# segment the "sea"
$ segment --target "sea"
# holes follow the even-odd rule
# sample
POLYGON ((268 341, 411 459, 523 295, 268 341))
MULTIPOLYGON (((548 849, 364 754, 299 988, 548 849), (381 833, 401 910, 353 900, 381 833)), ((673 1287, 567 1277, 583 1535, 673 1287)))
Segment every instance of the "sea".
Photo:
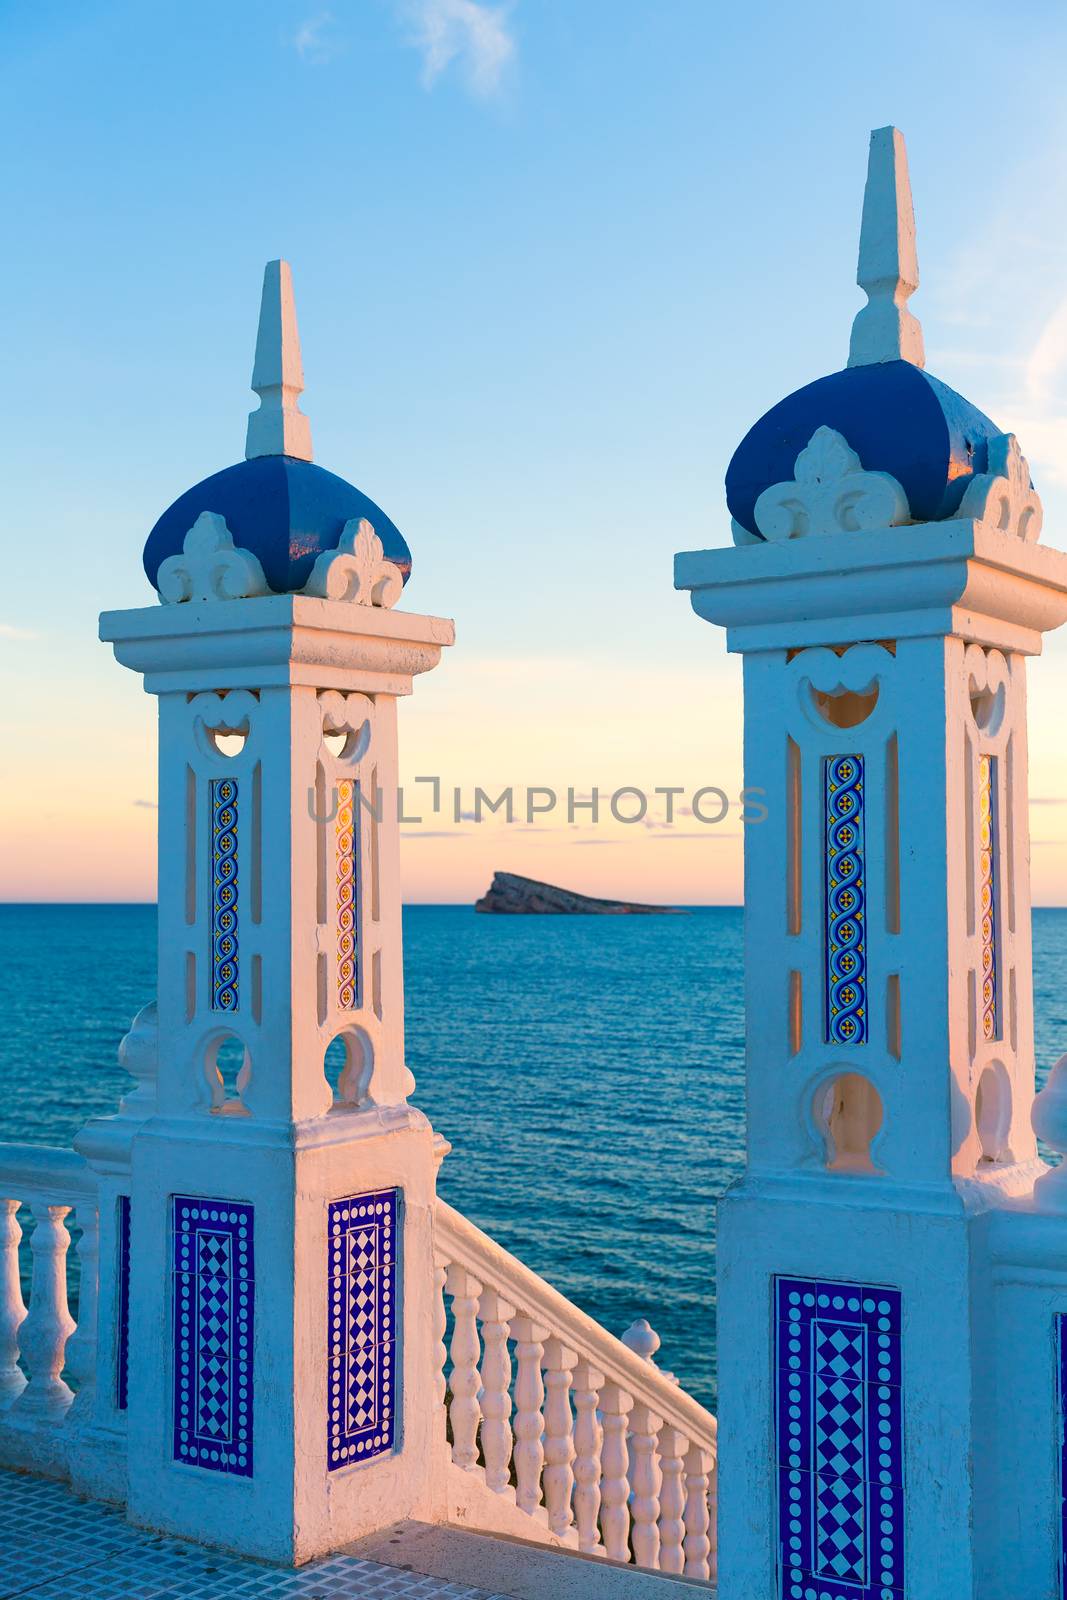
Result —
MULTIPOLYGON (((716 1384, 715 1201, 742 1169, 744 1132, 741 908, 698 908, 683 916, 488 917, 463 906, 411 906, 404 909, 407 1058, 417 1082, 413 1099, 453 1145, 439 1177, 443 1197, 616 1334, 646 1316, 662 1340, 656 1360, 702 1402, 714 1405, 716 1384)), ((134 1014, 155 992, 155 907, 147 905, 1 905, 0 968, 4 975, 0 1062, 0 1140, 66 1145, 88 1117, 111 1112, 130 1082, 117 1063, 116 1049, 134 1014)), ((1033 912, 1038 1082, 1067 1047, 1067 909, 1033 912)))

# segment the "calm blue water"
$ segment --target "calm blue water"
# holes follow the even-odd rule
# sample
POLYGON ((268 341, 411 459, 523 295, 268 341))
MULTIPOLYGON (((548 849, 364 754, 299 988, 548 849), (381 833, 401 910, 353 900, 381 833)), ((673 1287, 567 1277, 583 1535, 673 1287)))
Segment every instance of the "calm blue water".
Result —
MULTIPOLYGON (((648 1315, 664 1341, 659 1358, 701 1400, 713 1402, 715 1372, 714 1201, 740 1169, 743 1113, 743 1042, 740 909, 715 907, 677 918, 519 918, 480 916, 465 908, 416 907, 405 910, 408 1059, 418 1083, 414 1099, 455 1146, 440 1175, 444 1196, 607 1327, 619 1333, 638 1315, 648 1315)), ((155 991, 155 907, 0 907, 0 960, 6 979, 0 1053, 0 1139, 66 1144, 88 1116, 112 1110, 127 1081, 114 1056, 132 1015, 155 991)), ((1034 913, 1038 1078, 1067 1047, 1067 910, 1034 913)))

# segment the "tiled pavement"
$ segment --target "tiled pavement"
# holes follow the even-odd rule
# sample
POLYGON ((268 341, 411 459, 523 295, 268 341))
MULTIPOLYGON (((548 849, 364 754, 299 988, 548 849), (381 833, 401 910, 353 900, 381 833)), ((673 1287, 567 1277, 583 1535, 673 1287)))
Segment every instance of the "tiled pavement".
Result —
POLYGON ((63 1484, 0 1471, 0 1600, 26 1596, 36 1600, 258 1600, 269 1595, 272 1600, 491 1600, 488 1591, 351 1556, 337 1555, 289 1572, 132 1528, 117 1508, 77 1500, 63 1484))
POLYGON ((695 1589, 715 1600, 707 1584, 459 1529, 402 1522, 352 1548, 362 1553, 340 1553, 293 1571, 231 1556, 177 1539, 154 1535, 129 1525, 120 1509, 77 1499, 65 1485, 0 1469, 0 1600, 267 1600, 503 1600, 680 1600, 679 1589, 695 1589))

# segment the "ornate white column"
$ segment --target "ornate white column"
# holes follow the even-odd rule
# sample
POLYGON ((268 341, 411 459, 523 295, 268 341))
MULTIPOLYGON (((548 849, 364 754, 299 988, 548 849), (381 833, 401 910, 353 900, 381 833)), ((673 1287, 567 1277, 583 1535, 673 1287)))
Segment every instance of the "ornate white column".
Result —
MULTIPOLYGON (((922 373, 922 336, 905 302, 918 282, 910 193, 900 134, 889 128, 872 136, 859 272, 870 301, 855 321, 849 367, 782 400, 742 441, 726 477, 737 547, 678 555, 675 582, 745 660, 745 789, 761 791, 767 819, 745 828, 747 1167, 720 1207, 718 1273, 720 1410, 719 1579, 722 1593, 861 1600, 994 1594, 982 1542, 1013 1490, 980 1460, 998 1446, 997 1369, 986 1344, 998 1309, 989 1285, 991 1219, 1028 1204, 1040 1171, 1030 1120, 1034 1092, 1024 663, 1067 616, 1067 555, 1038 545, 1042 511, 1017 444, 960 396, 922 373)), ((1047 1393, 1053 1394, 1051 1321, 1029 1346, 1047 1393)))
POLYGON ((152 1109, 134 1129, 129 1197, 127 1385, 130 1516, 137 1522, 270 1559, 301 1562, 402 1517, 432 1514, 446 1451, 439 1423, 432 1215, 436 1166, 431 1126, 407 1100, 414 1083, 404 1061, 396 703, 454 639, 450 621, 394 610, 410 560, 393 525, 357 490, 311 463, 309 427, 296 407, 302 376, 288 268, 275 262, 266 273, 254 383, 263 403, 249 423, 248 459, 188 491, 156 525, 144 557, 162 605, 103 616, 100 634, 160 701, 158 1075, 152 1109), (332 1042, 344 1059, 328 1077, 324 1059, 332 1042))

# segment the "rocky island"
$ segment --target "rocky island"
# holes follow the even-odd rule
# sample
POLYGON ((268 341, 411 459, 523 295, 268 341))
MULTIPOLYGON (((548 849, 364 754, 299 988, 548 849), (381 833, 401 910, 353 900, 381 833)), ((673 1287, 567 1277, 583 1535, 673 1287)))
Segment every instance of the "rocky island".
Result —
POLYGON ((568 915, 591 914, 607 915, 686 914, 680 908, 609 900, 589 896, 508 872, 496 871, 488 891, 474 904, 477 912, 512 914, 559 914, 568 915))

